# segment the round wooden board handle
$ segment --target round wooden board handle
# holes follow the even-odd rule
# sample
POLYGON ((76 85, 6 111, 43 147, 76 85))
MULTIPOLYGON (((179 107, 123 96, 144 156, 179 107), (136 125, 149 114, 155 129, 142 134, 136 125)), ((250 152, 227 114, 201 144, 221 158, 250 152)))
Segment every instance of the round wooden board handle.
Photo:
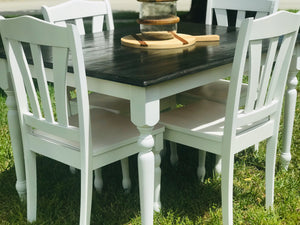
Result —
POLYGON ((171 16, 167 18, 157 19, 140 19, 142 18, 137 19, 137 23, 139 24, 148 25, 165 25, 178 23, 180 20, 181 19, 177 16, 171 16))
POLYGON ((196 42, 202 42, 215 41, 219 41, 220 39, 219 35, 200 35, 198 36, 192 36, 194 37, 196 42))
POLYGON ((178 48, 187 47, 192 45, 197 41, 205 43, 206 42, 208 46, 212 43, 218 43, 219 39, 220 39, 218 35, 211 35, 195 36, 184 34, 177 33, 173 32, 169 32, 175 37, 173 39, 165 40, 150 40, 146 38, 141 34, 135 34, 126 36, 122 38, 121 39, 121 43, 126 46, 131 47, 137 48, 152 49, 167 49, 178 48))

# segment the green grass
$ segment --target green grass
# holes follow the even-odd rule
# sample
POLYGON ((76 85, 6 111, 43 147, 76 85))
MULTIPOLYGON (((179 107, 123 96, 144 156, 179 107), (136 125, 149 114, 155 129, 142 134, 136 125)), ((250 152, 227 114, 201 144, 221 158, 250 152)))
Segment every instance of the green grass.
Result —
MULTIPOLYGON (((291 149, 292 155, 292 160, 288 171, 281 170, 278 153, 275 187, 274 211, 267 211, 264 207, 265 196, 264 191, 264 183, 265 143, 261 144, 257 154, 251 148, 235 157, 234 185, 234 224, 291 225, 300 224, 300 99, 300 94, 298 93, 293 137, 291 149)), ((161 212, 154 215, 154 225, 183 225, 206 224, 216 225, 221 223, 221 188, 220 179, 214 177, 212 171, 214 164, 214 155, 208 154, 206 162, 207 175, 203 184, 198 182, 196 174, 197 162, 197 150, 183 146, 179 146, 179 162, 176 167, 172 167, 169 162, 169 150, 164 157, 161 164, 162 172, 161 199, 163 206, 161 212)), ((79 217, 80 173, 74 175, 69 172, 68 166, 59 163, 44 157, 38 157, 38 204, 37 221, 32 224, 59 225, 69 225, 78 224, 79 217)), ((128 224, 135 225, 140 224, 139 195, 136 156, 132 156, 130 160, 130 174, 132 181, 132 193, 126 194, 122 191, 120 162, 118 162, 103 168, 104 187, 103 194, 93 193, 93 199, 91 219, 91 224, 100 225, 128 224)), ((28 224, 26 220, 26 205, 20 201, 15 188, 16 177, 7 121, 7 108, 5 104, 6 96, 0 88, 0 225, 13 224, 17 225, 28 224)), ((282 126, 280 132, 278 150, 280 151, 282 143, 282 126)), ((300 93, 300 83, 297 88, 300 93)))

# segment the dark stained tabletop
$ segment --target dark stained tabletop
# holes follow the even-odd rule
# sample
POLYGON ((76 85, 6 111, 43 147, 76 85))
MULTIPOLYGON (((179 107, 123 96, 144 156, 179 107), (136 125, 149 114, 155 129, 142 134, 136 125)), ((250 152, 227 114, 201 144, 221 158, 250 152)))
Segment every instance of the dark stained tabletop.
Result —
POLYGON ((121 37, 131 34, 139 33, 139 28, 138 24, 122 29, 90 35, 84 35, 83 47, 87 76, 95 77, 144 87, 204 70, 232 62, 233 58, 237 35, 237 32, 235 28, 208 26, 195 23, 178 23, 178 33, 181 33, 193 35, 220 34, 220 42, 207 42, 197 43, 192 46, 184 48, 172 49, 154 50, 140 49, 128 47, 121 45, 121 37))

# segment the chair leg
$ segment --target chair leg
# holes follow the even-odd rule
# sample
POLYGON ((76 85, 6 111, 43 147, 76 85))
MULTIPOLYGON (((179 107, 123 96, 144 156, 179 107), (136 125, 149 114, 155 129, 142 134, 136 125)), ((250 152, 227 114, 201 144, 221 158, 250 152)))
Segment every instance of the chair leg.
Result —
POLYGON ((36 161, 36 153, 26 149, 24 152, 26 176, 27 194, 27 221, 32 222, 36 220, 37 204, 37 182, 36 161))
POLYGON ((128 192, 129 194, 131 187, 131 181, 129 173, 129 165, 128 158, 125 158, 121 160, 122 173, 123 177, 122 184, 123 188, 127 194, 128 192))
POLYGON ((94 186, 97 192, 100 193, 102 192, 103 186, 102 171, 102 169, 100 168, 96 169, 94 172, 95 176, 94 181, 94 186))
POLYGON ((215 167, 214 172, 215 170, 215 176, 221 176, 222 168, 222 159, 220 155, 216 155, 215 167))
POLYGON ((173 142, 170 142, 170 154, 171 152, 170 157, 170 161, 173 166, 175 166, 178 162, 177 146, 177 143, 173 142))
POLYGON ((266 189, 266 200, 265 204, 267 209, 271 208, 272 209, 273 208, 274 194, 274 181, 275 171, 276 155, 277 139, 277 135, 274 135, 274 136, 269 139, 268 139, 267 143, 266 152, 266 166, 265 179, 266 185, 265 183, 266 189))
POLYGON ((80 225, 86 225, 90 224, 91 207, 92 199, 92 189, 93 175, 93 171, 91 170, 87 170, 83 168, 81 170, 81 191, 80 210, 80 225))
POLYGON ((205 175, 206 171, 205 166, 206 152, 202 150, 199 150, 198 155, 198 164, 197 175, 200 181, 203 182, 204 180, 205 175))
POLYGON ((222 201, 222 211, 223 225, 232 225, 233 223, 233 177, 234 159, 234 155, 230 154, 226 155, 225 153, 222 157, 223 162, 222 163, 221 187, 222 201))

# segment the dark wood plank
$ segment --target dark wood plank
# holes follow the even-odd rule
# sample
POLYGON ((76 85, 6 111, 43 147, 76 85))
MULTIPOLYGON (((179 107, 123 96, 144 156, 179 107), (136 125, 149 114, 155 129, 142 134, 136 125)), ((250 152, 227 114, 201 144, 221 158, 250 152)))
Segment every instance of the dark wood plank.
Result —
POLYGON ((216 34, 220 34, 220 43, 216 45, 216 43, 198 43, 192 46, 185 48, 162 50, 156 50, 138 49, 122 46, 120 42, 120 38, 127 35, 139 32, 138 25, 129 29, 122 29, 116 30, 109 35, 108 33, 100 35, 86 36, 83 46, 87 71, 87 75, 90 76, 140 86, 148 86, 179 77, 229 63, 233 60, 233 56, 234 52, 237 33, 235 28, 219 27, 214 27, 202 25, 194 23, 183 23, 178 25, 178 32, 195 35, 216 34), (106 43, 104 47, 102 43, 106 43))

